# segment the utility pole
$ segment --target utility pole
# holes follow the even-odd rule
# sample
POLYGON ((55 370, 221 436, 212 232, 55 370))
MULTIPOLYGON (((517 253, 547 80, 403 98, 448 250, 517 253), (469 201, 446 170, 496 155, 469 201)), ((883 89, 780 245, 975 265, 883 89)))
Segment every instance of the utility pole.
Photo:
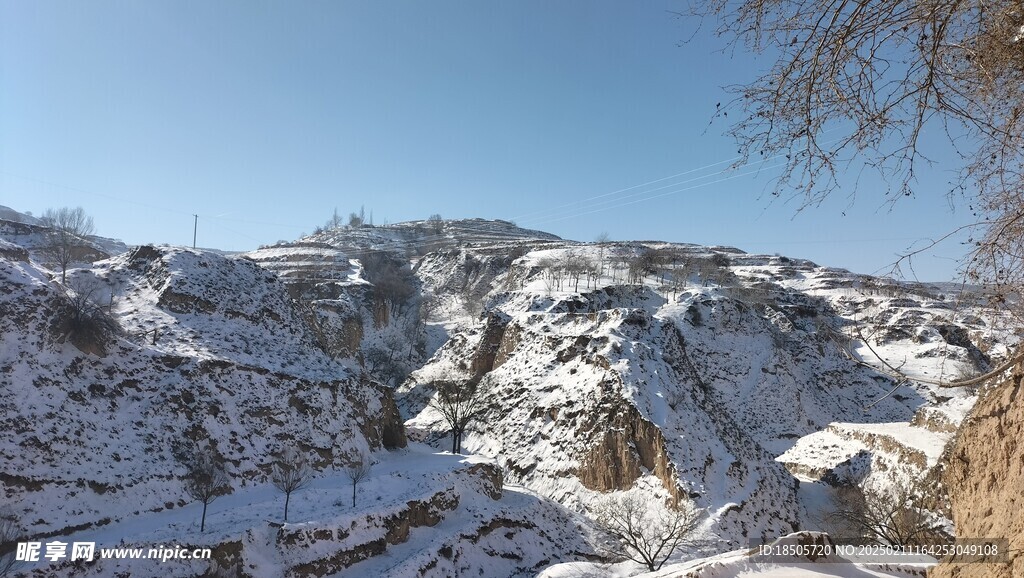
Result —
POLYGON ((194 213, 194 224, 193 245, 193 249, 197 248, 196 247, 197 229, 198 219, 198 215, 194 213))

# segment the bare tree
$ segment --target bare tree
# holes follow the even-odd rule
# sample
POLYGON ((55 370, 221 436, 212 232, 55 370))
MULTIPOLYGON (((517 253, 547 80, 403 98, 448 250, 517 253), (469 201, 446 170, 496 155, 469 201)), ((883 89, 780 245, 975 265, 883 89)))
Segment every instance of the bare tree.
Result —
POLYGON ((57 209, 47 209, 40 219, 48 227, 47 236, 48 244, 46 248, 47 252, 61 268, 61 283, 65 282, 67 268, 74 258, 76 247, 80 246, 94 230, 93 218, 88 216, 81 207, 72 208, 64 207, 57 209))
POLYGON ((672 292, 672 298, 675 299, 678 294, 684 290, 687 285, 689 277, 689 272, 685 264, 673 267, 669 273, 668 282, 669 287, 672 292))
POLYGON ((835 495, 836 510, 826 515, 826 521, 835 527, 843 529, 851 535, 845 537, 852 541, 904 546, 942 543, 947 539, 942 530, 942 525, 924 505, 925 501, 913 483, 889 488, 850 486, 837 489, 835 495))
POLYGON ((205 521, 208 505, 218 497, 230 491, 229 478, 225 468, 224 459, 212 448, 208 446, 191 446, 184 455, 179 455, 179 459, 185 463, 186 471, 184 486, 186 493, 193 499, 202 503, 201 532, 205 531, 205 521))
POLYGON ((431 215, 427 220, 427 224, 431 231, 436 234, 441 234, 444 229, 444 220, 440 214, 435 213, 431 215))
POLYGON ((484 379, 478 377, 465 381, 440 381, 433 383, 436 393, 428 404, 440 413, 448 424, 452 432, 452 453, 457 454, 461 452, 462 437, 470 423, 477 419, 487 407, 487 397, 489 390, 484 379))
MULTIPOLYGON (((73 278, 71 283, 62 287, 57 301, 56 314, 56 322, 53 327, 60 341, 68 340, 82 351, 105 355, 108 344, 121 332, 121 327, 115 318, 110 314, 109 307, 98 303, 102 287, 95 279, 73 278)), ((113 297, 110 302, 112 306, 113 297)))
POLYGON ((719 35, 775 58, 770 70, 756 80, 733 88, 736 99, 717 110, 732 123, 730 133, 737 138, 743 163, 765 158, 786 165, 773 194, 801 190, 805 206, 817 204, 840 186, 840 174, 852 160, 880 173, 891 201, 914 193, 922 162, 931 165, 923 136, 950 144, 960 156, 959 171, 948 199, 966 205, 974 221, 961 227, 971 231, 973 252, 964 266, 969 279, 994 286, 997 301, 1024 287, 1024 147, 1020 145, 1024 119, 1024 22, 1019 1, 963 2, 952 0, 854 0, 834 3, 814 0, 714 0, 692 4, 696 12, 719 21, 719 35))
POLYGON ((359 483, 368 478, 372 470, 372 464, 370 456, 360 453, 358 457, 346 468, 346 476, 350 479, 352 486, 352 506, 356 507, 356 499, 357 487, 359 483))
POLYGON ((18 517, 10 507, 2 507, 0 510, 0 576, 7 576, 12 574, 17 565, 16 552, 17 543, 23 538, 24 533, 18 522, 18 517))
POLYGON ((335 208, 331 217, 325 224, 325 229, 332 230, 340 228, 343 222, 343 220, 341 216, 338 212, 337 208, 335 208))
POLYGON ((699 524, 701 512, 688 502, 677 507, 667 506, 659 500, 640 496, 634 492, 604 498, 593 508, 593 517, 598 528, 613 538, 611 542, 599 544, 598 548, 615 557, 628 559, 646 565, 650 571, 657 571, 680 546, 697 543, 691 539, 699 524))
POLYGON ((287 522, 290 496, 293 492, 305 488, 312 480, 312 471, 304 454, 294 446, 287 446, 276 455, 273 465, 272 482, 277 489, 286 495, 284 514, 284 521, 287 522))
POLYGON ((567 251, 564 255, 561 261, 561 267, 568 277, 569 283, 573 284, 573 291, 578 292, 578 288, 581 277, 585 275, 593 268, 593 264, 582 253, 575 251, 567 251))
POLYGON ((606 245, 610 242, 610 235, 606 232, 603 231, 595 237, 595 242, 598 246, 597 270, 595 276, 597 280, 595 283, 595 287, 604 274, 605 268, 605 258, 607 249, 606 245))
POLYGON ((365 211, 365 207, 361 205, 359 213, 351 212, 348 219, 348 227, 353 228, 358 228, 362 227, 367 224, 366 216, 365 211))
POLYGON ((648 275, 657 273, 661 264, 661 258, 658 252, 648 248, 644 248, 640 252, 628 257, 626 262, 628 275, 627 283, 634 284, 641 284, 648 275))

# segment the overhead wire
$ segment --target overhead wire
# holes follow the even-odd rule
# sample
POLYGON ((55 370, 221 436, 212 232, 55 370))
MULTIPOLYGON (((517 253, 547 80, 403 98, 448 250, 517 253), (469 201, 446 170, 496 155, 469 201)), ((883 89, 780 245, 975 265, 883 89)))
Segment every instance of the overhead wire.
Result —
POLYGON ((644 202, 659 198, 684 192, 738 178, 785 166, 786 162, 766 167, 761 167, 756 170, 735 174, 715 180, 657 194, 642 198, 603 207, 599 207, 583 212, 576 212, 562 216, 547 218, 530 222, 531 225, 546 224, 565 220, 577 217, 644 202))
MULTIPOLYGON (((602 205, 672 187, 757 165, 763 165, 774 160, 784 157, 789 158, 790 154, 785 152, 737 165, 731 164, 744 159, 743 155, 716 162, 650 181, 606 193, 577 200, 564 204, 522 214, 511 220, 517 221, 528 216, 554 211, 553 215, 535 217, 526 221, 530 223, 543 223, 550 222, 547 218, 565 214, 580 215, 575 211, 561 211, 561 209, 578 208, 581 204, 603 198, 616 196, 621 193, 701 171, 724 164, 730 163, 726 168, 703 175, 675 183, 671 183, 657 188, 640 191, 614 199, 601 201, 596 205, 602 205)), ((823 141, 822 146, 841 141, 841 136, 823 141)), ((842 127, 832 127, 821 131, 823 135, 840 129, 842 127)), ((616 208, 623 205, 615 205, 607 208, 616 208)), ((754 174, 758 171, 745 173, 745 175, 754 174)), ((767 170, 776 167, 768 167, 760 170, 767 170)))
POLYGON ((709 164, 665 177, 602 194, 574 201, 553 207, 549 207, 516 216, 511 219, 515 221, 539 213, 577 206, 579 204, 629 191, 635 189, 704 170, 715 166, 735 162, 743 157, 734 157, 734 158, 709 164))

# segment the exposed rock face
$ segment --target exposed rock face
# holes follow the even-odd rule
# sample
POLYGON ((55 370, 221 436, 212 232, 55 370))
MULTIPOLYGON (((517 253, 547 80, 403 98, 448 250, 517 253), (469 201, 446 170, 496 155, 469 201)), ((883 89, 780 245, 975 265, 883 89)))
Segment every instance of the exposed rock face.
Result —
POLYGON ((501 500, 503 493, 504 477, 502 469, 495 464, 487 463, 478 463, 468 468, 467 472, 474 479, 479 490, 493 500, 501 500))
POLYGON ((1024 576, 1024 459, 1024 404, 1021 389, 1024 369, 1018 366, 1011 378, 984 392, 969 417, 963 424, 956 440, 945 461, 942 479, 949 493, 953 518, 958 536, 964 538, 1008 538, 1010 564, 965 564, 943 563, 929 575, 938 578, 1013 578, 1024 576))
POLYGON ((507 317, 499 314, 489 313, 486 318, 481 338, 471 358, 470 372, 474 375, 483 375, 493 370, 496 366, 500 366, 498 355, 503 348, 503 344, 507 342, 504 338, 508 321, 507 317))
MULTIPOLYGON (((453 338, 401 391, 406 416, 422 412, 432 375, 462 375, 469 379, 483 370, 491 388, 491 408, 463 444, 466 448, 486 447, 500 460, 510 478, 575 509, 585 510, 601 493, 644 487, 654 499, 693 500, 712 511, 725 532, 739 540, 761 538, 791 531, 796 521, 794 480, 747 432, 697 374, 682 335, 673 322, 656 318, 645 307, 616 307, 621 304, 656 308, 665 302, 648 290, 634 288, 600 292, 543 307, 537 302, 520 305, 525 312, 513 313, 510 307, 489 314, 478 329, 453 338)), ((448 429, 426 414, 407 423, 418 439, 441 439, 448 429)))
MULTIPOLYGON (((377 391, 380 395, 381 410, 376 423, 372 424, 372 419, 363 423, 374 425, 369 430, 374 433, 379 432, 379 442, 384 448, 389 449, 403 448, 407 446, 407 438, 402 418, 393 397, 393 389, 375 383, 377 391)), ((366 437, 371 440, 376 441, 371 434, 366 437)), ((364 432, 368 429, 364 427, 364 432)))
POLYGON ((652 472, 659 480, 675 501, 679 501, 681 494, 674 466, 666 457, 664 436, 656 426, 643 418, 633 405, 623 404, 610 415, 598 416, 595 422, 608 425, 608 429, 599 434, 597 442, 580 461, 576 473, 584 487, 601 492, 629 489, 646 472, 652 472))
POLYGON ((447 513, 459 506, 459 495, 450 489, 436 493, 425 500, 412 500, 394 511, 370 516, 333 528, 284 527, 278 530, 275 540, 279 549, 290 557, 297 558, 308 552, 313 555, 314 559, 291 564, 286 576, 298 578, 318 577, 336 573, 356 563, 384 553, 389 546, 403 543, 409 540, 410 530, 417 527, 437 525, 447 513), (320 541, 327 541, 333 551, 329 556, 322 556, 314 546, 320 541))
POLYGON ((243 258, 257 263, 263 268, 274 273, 283 283, 315 334, 318 346, 334 359, 343 360, 379 382, 393 385, 426 359, 423 319, 420 314, 421 299, 416 294, 419 288, 405 262, 404 252, 392 248, 354 247, 341 248, 309 240, 266 247, 246 254, 243 258))

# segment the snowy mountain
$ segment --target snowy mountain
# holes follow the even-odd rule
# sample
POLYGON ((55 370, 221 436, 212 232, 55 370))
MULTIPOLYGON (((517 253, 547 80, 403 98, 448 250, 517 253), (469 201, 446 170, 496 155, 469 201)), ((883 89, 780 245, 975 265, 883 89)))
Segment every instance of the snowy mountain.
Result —
POLYGON ((734 248, 660 243, 576 243, 500 221, 431 221, 336 229, 236 256, 178 248, 145 246, 71 270, 63 286, 36 256, 35 229, 6 229, 0 247, 0 390, 4 505, 31 539, 91 540, 104 547, 174 544, 213 548, 213 559, 156 565, 148 559, 26 563, 19 569, 33 576, 194 575, 282 576, 629 575, 643 568, 630 562, 609 567, 595 524, 599 503, 613 495, 639 495, 650 504, 691 502, 700 510, 699 545, 676 551, 677 569, 697 576, 742 575, 754 566, 733 550, 819 527, 836 488, 854 484, 898 484, 927 475, 977 399, 977 391, 937 384, 992 367, 1019 339, 1012 321, 969 288, 898 283, 779 256, 751 255, 734 248), (184 491, 188 471, 179 451, 193 443, 210 445, 225 460, 231 488, 211 503, 204 533, 198 530, 202 507, 184 491), (465 434, 462 456, 450 454, 450 428, 436 408, 438 382, 480 383, 486 408, 465 434), (310 485, 292 496, 288 524, 281 520, 282 495, 272 485, 273 453, 287 445, 300 447, 316 472, 310 485), (354 494, 346 469, 364 455, 375 465, 354 494), (82 309, 98 326, 80 323, 82 309), (893 368, 914 379, 899 382, 893 368))
POLYGON ((510 221, 477 219, 460 219, 456 220, 414 221, 376 226, 346 227, 328 228, 301 240, 326 243, 337 248, 357 251, 369 249, 414 255, 463 245, 482 246, 519 241, 561 240, 557 236, 541 231, 520 228, 510 221))

